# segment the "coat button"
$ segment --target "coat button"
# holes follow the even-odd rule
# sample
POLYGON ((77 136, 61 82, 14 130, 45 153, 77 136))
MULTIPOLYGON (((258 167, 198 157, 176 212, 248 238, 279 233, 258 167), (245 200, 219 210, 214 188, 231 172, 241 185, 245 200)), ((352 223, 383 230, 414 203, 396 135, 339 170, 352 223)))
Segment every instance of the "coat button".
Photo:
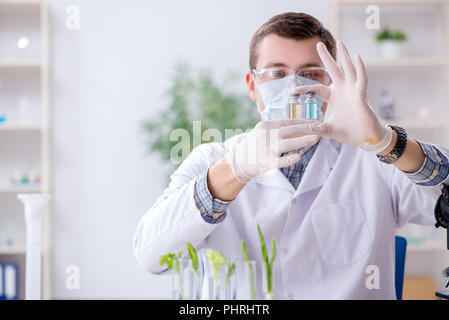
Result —
POLYGON ((288 253, 288 248, 283 248, 283 253, 286 254, 288 253))
POLYGON ((292 202, 294 205, 296 203, 296 199, 293 199, 292 202))
POLYGON ((292 294, 288 294, 288 298, 289 300, 293 300, 294 298, 292 294))
POLYGON ((216 213, 218 212, 214 213, 212 217, 215 219, 219 218, 222 214, 223 213, 216 213))

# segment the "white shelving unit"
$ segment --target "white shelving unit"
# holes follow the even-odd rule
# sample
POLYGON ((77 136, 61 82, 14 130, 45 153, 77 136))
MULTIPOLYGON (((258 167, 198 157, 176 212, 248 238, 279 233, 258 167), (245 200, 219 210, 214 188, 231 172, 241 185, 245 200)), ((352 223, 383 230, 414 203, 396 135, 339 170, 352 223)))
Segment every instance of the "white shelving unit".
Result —
POLYGON ((42 190, 41 189, 40 187, 27 187, 29 188, 22 187, 18 188, 14 187, 3 187, 5 188, 0 188, 0 193, 5 194, 11 194, 16 195, 22 193, 38 193, 42 190))
MULTIPOLYGON (((330 29, 336 38, 344 41, 349 51, 356 50, 352 53, 360 53, 365 62, 369 78, 368 95, 375 109, 376 100, 372 90, 376 91, 387 86, 393 97, 397 94, 398 98, 395 102, 399 105, 404 101, 394 120, 383 120, 388 123, 405 127, 411 136, 429 142, 449 147, 449 92, 448 88, 449 72, 449 0, 334 0, 329 7, 330 29), (408 46, 400 58, 386 59, 376 53, 375 35, 385 27, 401 30, 406 34, 408 46), (369 14, 364 10, 371 5, 378 5, 380 16, 380 30, 366 28, 365 21, 369 14), (430 110, 428 118, 419 117, 419 109, 424 107, 430 110)), ((419 242, 409 241, 408 253, 430 255, 436 258, 436 270, 430 271, 439 285, 441 279, 439 267, 449 263, 449 252, 446 248, 446 230, 430 231, 432 227, 423 227, 424 241, 419 242)), ((398 232, 407 236, 407 230, 403 229, 398 232)))
POLYGON ((41 67, 41 63, 38 61, 2 61, 4 62, 0 62, 0 68, 4 69, 25 68, 33 68, 40 69, 41 67))
POLYGON ((24 246, 0 246, 0 254, 3 255, 22 255, 26 254, 26 247, 24 246))
POLYGON ((0 126, 0 131, 39 131, 43 128, 40 127, 42 126, 38 124, 7 124, 0 126))
MULTIPOLYGON (((50 116, 49 81, 49 25, 47 8, 44 2, 36 1, 0 1, 0 116, 6 115, 6 121, 0 122, 0 202, 0 261, 15 261, 21 269, 19 275, 19 298, 24 298, 24 274, 26 249, 25 244, 25 227, 23 206, 16 196, 22 193, 50 193, 50 167, 49 144, 50 116), (29 170, 27 162, 34 162, 33 169, 40 173, 40 183, 11 184, 9 178, 16 171, 29 170), (26 48, 19 49, 19 40, 25 37, 28 41, 26 48), (14 231, 2 229, 1 225, 11 224, 15 225, 14 231), (13 237, 13 244, 5 242, 5 237, 13 237)), ((50 222, 49 212, 45 212, 42 255, 43 264, 42 295, 44 299, 50 299, 50 240, 50 222)))
POLYGON ((372 69, 375 68, 387 68, 391 67, 396 68, 406 68, 429 67, 443 67, 447 66, 447 60, 423 57, 415 58, 417 57, 406 57, 399 59, 389 59, 387 60, 379 58, 371 58, 365 59, 365 63, 367 67, 372 69))

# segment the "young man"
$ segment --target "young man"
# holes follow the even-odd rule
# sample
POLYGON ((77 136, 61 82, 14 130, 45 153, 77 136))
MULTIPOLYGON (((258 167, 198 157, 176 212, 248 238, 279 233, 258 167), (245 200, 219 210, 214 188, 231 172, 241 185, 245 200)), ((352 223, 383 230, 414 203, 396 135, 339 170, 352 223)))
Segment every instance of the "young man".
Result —
MULTIPOLYGON (((262 282, 262 259, 256 225, 259 224, 267 242, 274 237, 278 253, 274 265, 275 295, 276 299, 394 299, 394 239, 396 228, 409 222, 430 225, 434 223, 433 211, 443 183, 448 183, 448 150, 409 138, 403 128, 385 126, 376 116, 366 100, 367 78, 363 63, 359 55, 352 61, 342 42, 336 43, 331 34, 312 16, 301 13, 285 13, 272 18, 257 30, 250 43, 250 70, 246 76, 249 96, 256 102, 263 119, 250 133, 236 136, 222 143, 203 144, 196 148, 172 176, 170 184, 141 220, 134 234, 134 255, 144 269, 157 274, 166 271, 159 264, 159 257, 169 252, 186 252, 186 243, 190 242, 198 249, 212 248, 221 251, 230 261, 241 257, 240 239, 244 239, 250 251, 248 256, 257 263, 257 281, 262 282), (333 113, 324 122, 286 119, 284 106, 291 90, 297 93, 315 92, 320 99, 321 119, 329 103, 333 113), (337 55, 342 69, 334 62, 337 55)), ((245 286, 239 286, 237 298, 247 298, 245 286)), ((257 297, 262 298, 262 288, 257 286, 257 297)), ((237 270, 239 276, 243 274, 241 264, 237 270)))

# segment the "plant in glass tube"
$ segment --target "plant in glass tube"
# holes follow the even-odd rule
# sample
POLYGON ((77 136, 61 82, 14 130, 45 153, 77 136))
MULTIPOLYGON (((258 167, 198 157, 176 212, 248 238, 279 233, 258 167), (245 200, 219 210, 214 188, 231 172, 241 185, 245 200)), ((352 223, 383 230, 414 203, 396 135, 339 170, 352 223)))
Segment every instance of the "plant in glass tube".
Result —
POLYGON ((241 238, 241 242, 242 252, 243 258, 246 263, 248 268, 249 268, 250 276, 251 295, 251 299, 254 300, 255 300, 255 286, 254 275, 254 271, 249 261, 248 255, 248 251, 244 240, 242 239, 241 238))
POLYGON ((261 247, 262 258, 264 266, 263 270, 266 282, 264 288, 266 299, 272 300, 274 297, 274 282, 273 265, 276 255, 276 250, 274 237, 272 240, 272 255, 270 260, 269 258, 267 249, 263 235, 260 228, 259 224, 257 224, 258 233, 261 247))
POLYGON ((235 300, 236 296, 236 280, 235 276, 236 262, 227 261, 226 282, 226 299, 229 300, 235 300))
POLYGON ((230 278, 234 273, 236 265, 236 263, 234 262, 227 262, 227 266, 226 279, 226 286, 228 286, 228 283, 230 278))
POLYGON ((193 247, 191 243, 187 243, 188 252, 192 262, 192 266, 194 270, 198 277, 200 277, 199 269, 198 264, 198 256, 196 251, 194 247, 193 247))
POLYGON ((201 278, 199 270, 199 262, 198 255, 195 249, 191 243, 187 243, 188 252, 191 260, 191 266, 192 268, 188 271, 192 273, 192 269, 194 274, 190 273, 189 273, 190 281, 191 292, 190 295, 190 299, 200 299, 201 293, 200 295, 201 284, 200 286, 201 280, 201 278))
MULTIPOLYGON (((179 297, 182 301, 184 298, 184 290, 183 279, 181 271, 181 262, 182 252, 179 252, 178 255, 172 254, 174 253, 169 253, 163 256, 161 256, 160 261, 160 265, 162 266, 166 265, 168 269, 174 270, 175 274, 177 277, 179 281, 178 286, 179 284, 179 288, 178 289, 176 283, 174 283, 174 291, 179 291, 179 297)), ((174 297, 176 298, 178 296, 176 292, 174 292, 174 297)), ((176 282, 176 279, 173 280, 176 282)))
POLYGON ((220 283, 220 274, 219 269, 220 265, 226 265, 226 260, 224 256, 223 256, 221 252, 208 248, 206 251, 207 258, 208 257, 211 268, 211 275, 214 280, 214 288, 213 292, 215 297, 219 297, 220 283))

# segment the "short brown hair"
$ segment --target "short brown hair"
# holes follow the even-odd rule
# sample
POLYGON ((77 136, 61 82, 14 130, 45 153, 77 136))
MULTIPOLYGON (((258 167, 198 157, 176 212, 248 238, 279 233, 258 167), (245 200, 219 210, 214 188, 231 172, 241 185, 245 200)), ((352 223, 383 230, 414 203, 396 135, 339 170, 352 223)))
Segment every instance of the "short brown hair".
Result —
POLYGON ((255 33, 251 39, 250 44, 249 66, 251 71, 255 69, 258 57, 257 48, 258 43, 266 36, 273 33, 286 38, 298 40, 309 39, 318 36, 326 46, 330 53, 335 59, 336 53, 336 43, 334 38, 330 32, 323 26, 321 22, 312 16, 304 13, 288 12, 274 16, 261 26, 255 33))

